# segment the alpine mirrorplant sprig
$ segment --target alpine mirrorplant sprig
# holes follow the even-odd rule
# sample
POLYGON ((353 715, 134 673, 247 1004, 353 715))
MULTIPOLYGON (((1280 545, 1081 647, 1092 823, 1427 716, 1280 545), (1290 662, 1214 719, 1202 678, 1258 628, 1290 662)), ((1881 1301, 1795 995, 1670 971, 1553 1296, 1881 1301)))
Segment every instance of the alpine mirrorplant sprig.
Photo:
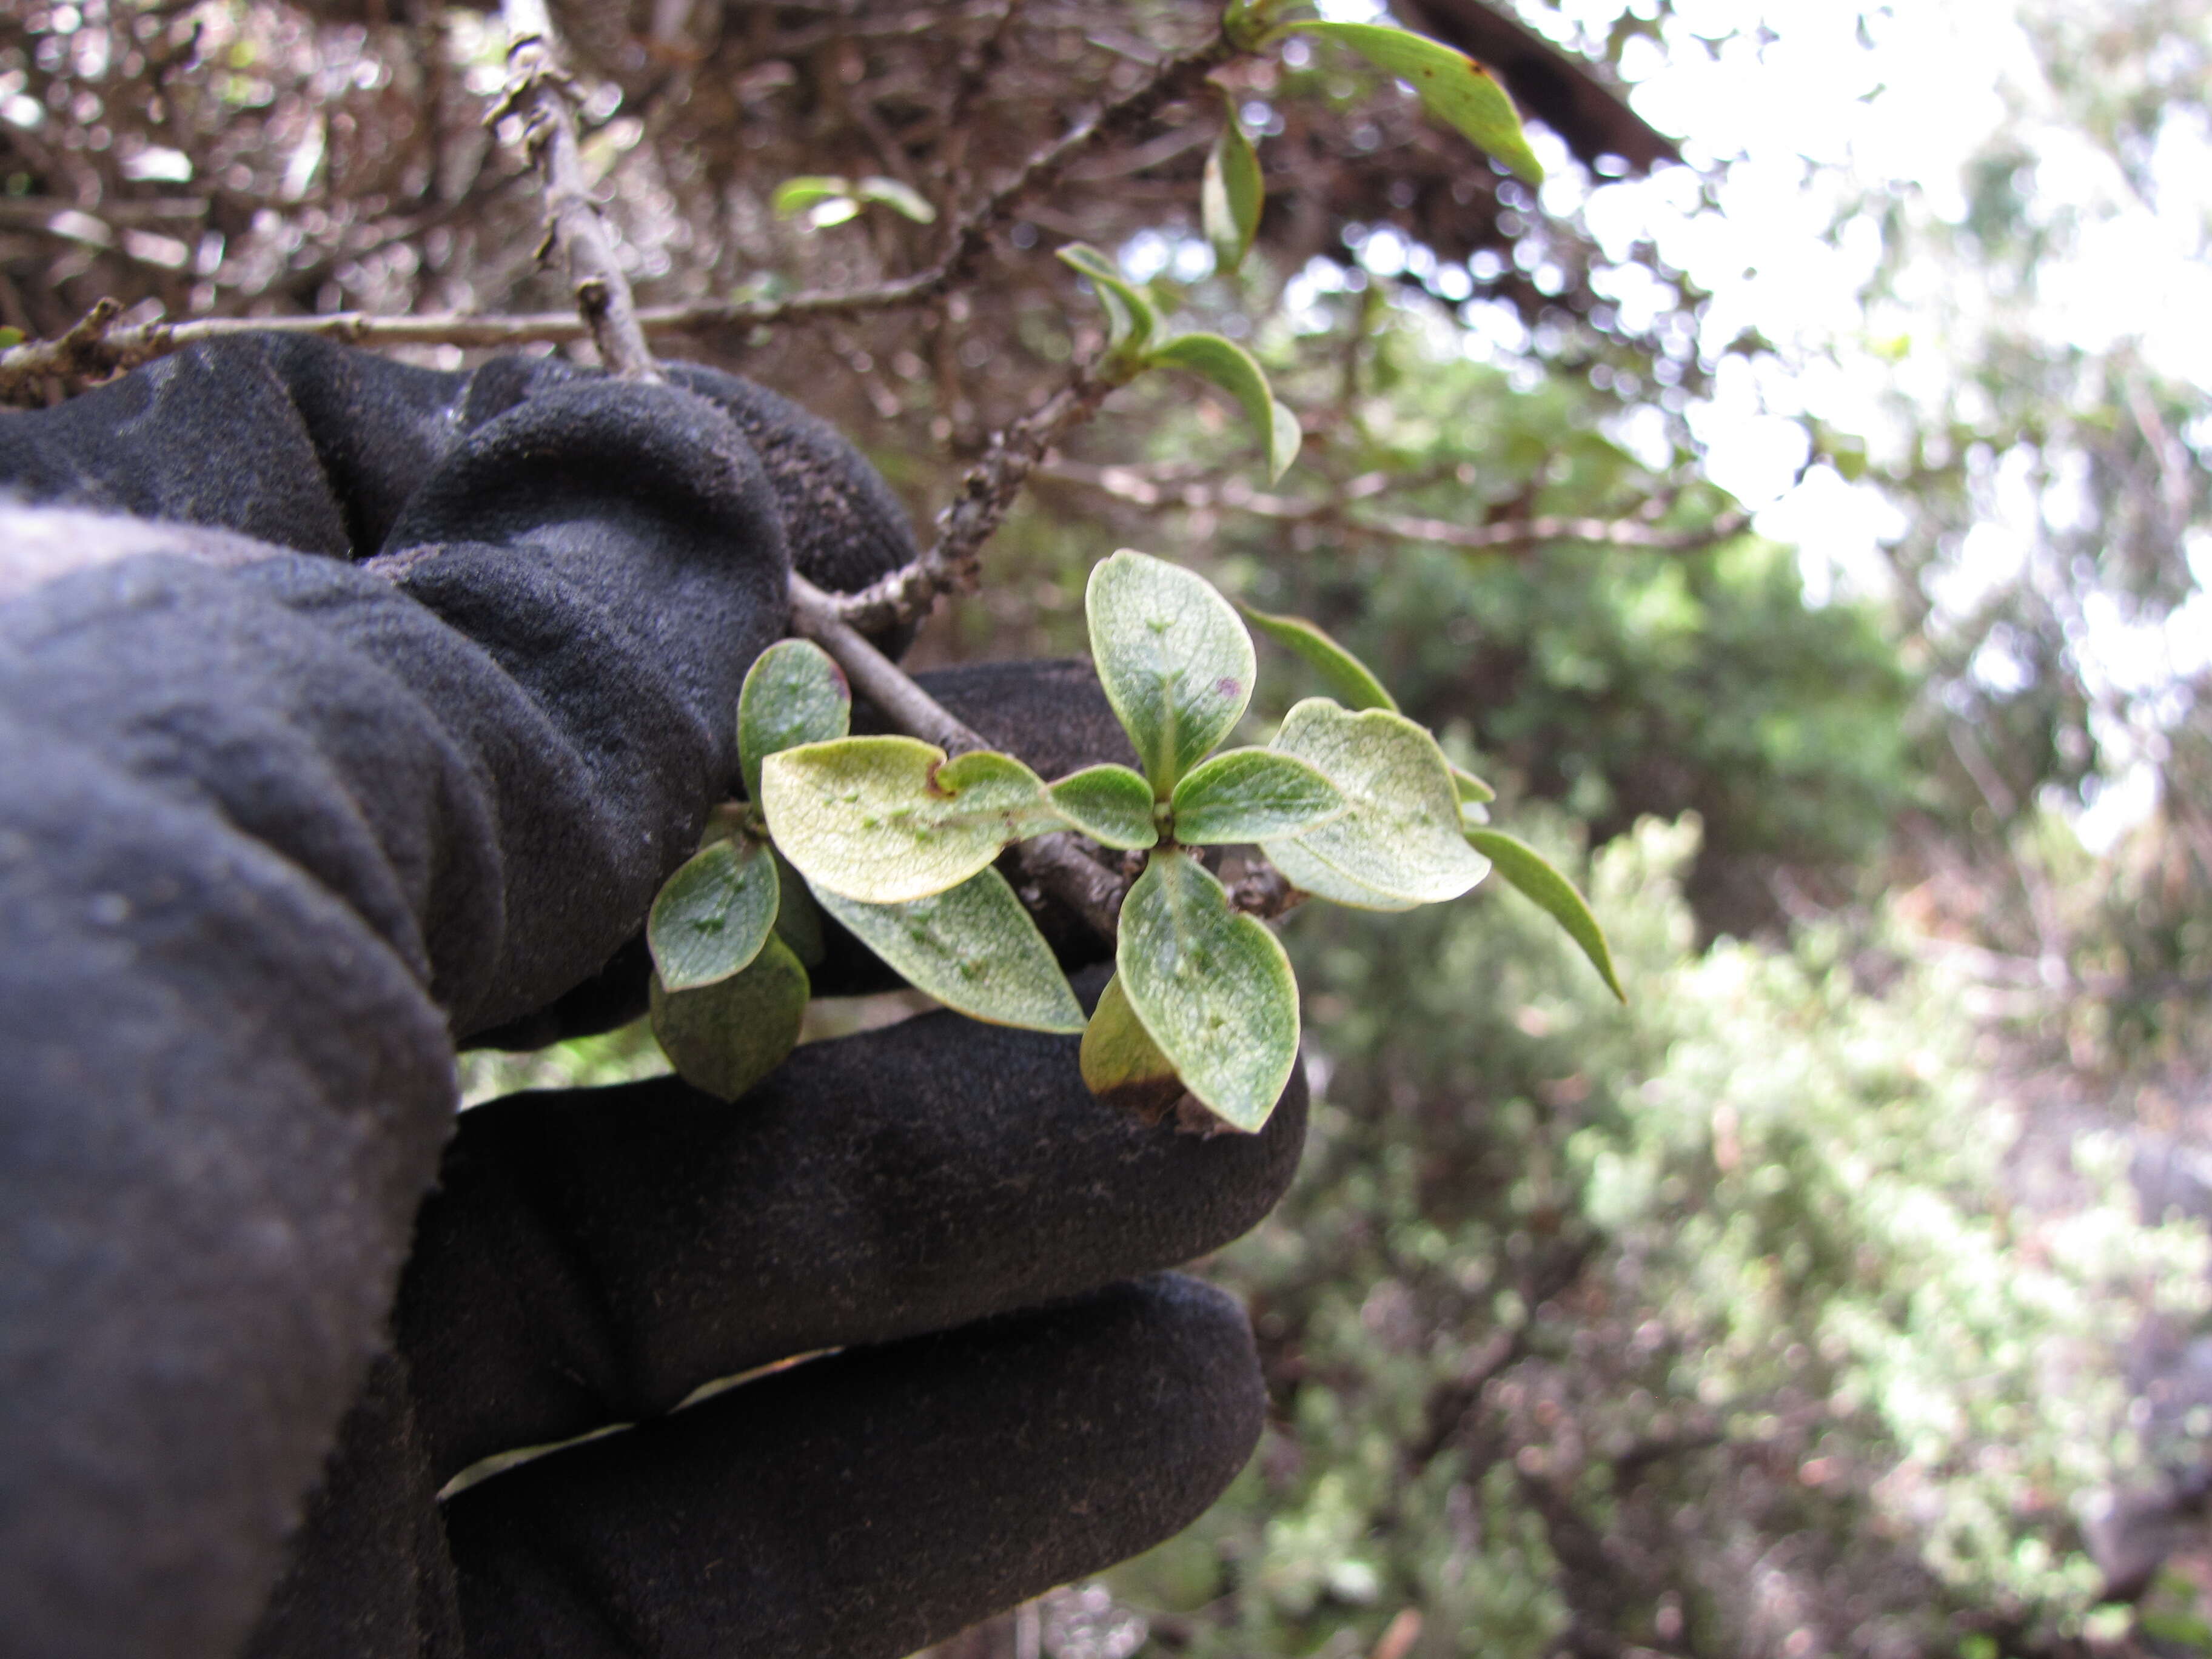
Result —
POLYGON ((1296 703, 1267 746, 1223 747, 1247 713, 1257 678, 1255 643, 1237 609, 1200 575, 1127 550, 1093 568, 1085 605, 1100 684, 1141 765, 1095 765, 1048 782, 1013 756, 981 749, 955 755, 912 737, 849 737, 849 693, 835 664, 814 645, 793 639, 770 647, 748 676, 739 703, 740 763, 753 800, 724 808, 702 848, 665 886, 647 926, 656 969, 654 1027, 680 1071, 698 1085, 733 1098, 779 1062, 795 1041, 825 911, 911 983, 952 1008, 986 1021, 1083 1036, 1082 1072, 1099 1095, 1147 1111, 1170 1106, 1187 1091, 1224 1124, 1249 1132, 1265 1124, 1295 1065, 1301 1025, 1289 957, 1265 922, 1240 910, 1207 861, 1215 848, 1255 848, 1305 895, 1387 911, 1461 896, 1494 866, 1560 920, 1619 993, 1601 933, 1573 886, 1529 848, 1486 825, 1487 787, 1452 766, 1427 730, 1399 714, 1374 674, 1310 623, 1248 611, 1270 637, 1288 644, 1338 695, 1296 703), (1087 1020, 1030 913, 994 864, 1010 844, 1067 830, 1143 861, 1120 911, 1114 975, 1087 1020))

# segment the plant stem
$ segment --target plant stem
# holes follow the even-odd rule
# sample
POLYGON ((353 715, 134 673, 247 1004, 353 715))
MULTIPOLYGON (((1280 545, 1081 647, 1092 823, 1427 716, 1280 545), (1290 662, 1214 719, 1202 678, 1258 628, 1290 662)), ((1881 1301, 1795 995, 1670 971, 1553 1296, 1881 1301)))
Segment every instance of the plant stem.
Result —
MULTIPOLYGON (((866 697, 895 727, 954 754, 989 746, 985 739, 934 700, 842 616, 838 599, 794 572, 791 580, 793 632, 818 643, 842 669, 856 694, 866 697)), ((1067 904, 1107 942, 1117 937, 1119 908, 1127 884, 1082 852, 1068 834, 1046 836, 1018 844, 1015 854, 1029 880, 1067 904)))
POLYGON ((504 0, 502 14, 507 27, 509 80, 501 99, 487 118, 493 123, 511 113, 521 118, 524 149, 540 173, 547 207, 547 234, 540 258, 556 253, 564 259, 576 308, 610 373, 618 378, 649 383, 664 382, 639 321, 633 294, 614 250, 607 224, 592 199, 579 155, 574 84, 557 59, 552 28, 543 0, 504 0))

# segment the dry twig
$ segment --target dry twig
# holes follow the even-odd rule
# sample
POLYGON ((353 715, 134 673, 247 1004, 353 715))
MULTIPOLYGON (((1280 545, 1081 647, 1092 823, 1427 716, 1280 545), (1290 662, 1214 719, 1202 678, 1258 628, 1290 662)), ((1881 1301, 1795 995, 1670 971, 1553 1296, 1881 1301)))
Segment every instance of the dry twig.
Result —
POLYGON ((1407 514, 1352 513, 1353 504, 1380 491, 1380 475, 1364 475, 1331 497, 1289 497, 1259 492, 1237 478, 1218 484, 1196 482, 1157 482, 1134 468, 1086 466, 1062 462, 1044 466, 1041 475, 1053 481, 1091 489, 1148 509, 1226 510, 1286 522, 1328 521, 1348 532, 1426 543, 1473 551, 1512 551, 1556 542, 1576 542, 1672 553, 1694 552, 1728 539, 1747 528, 1750 515, 1738 509, 1722 513, 1705 526, 1681 532, 1662 529, 1639 518, 1612 519, 1541 514, 1472 526, 1407 514))
POLYGON ((614 250, 607 225, 591 198, 578 150, 577 100, 574 82, 556 58, 551 26, 542 0, 505 0, 502 10, 508 33, 508 84, 486 119, 494 125, 510 113, 521 118, 523 149, 539 172, 547 208, 547 237, 538 253, 542 261, 558 255, 565 264, 576 307, 609 371, 619 378, 656 383, 663 380, 638 319, 632 292, 614 250))

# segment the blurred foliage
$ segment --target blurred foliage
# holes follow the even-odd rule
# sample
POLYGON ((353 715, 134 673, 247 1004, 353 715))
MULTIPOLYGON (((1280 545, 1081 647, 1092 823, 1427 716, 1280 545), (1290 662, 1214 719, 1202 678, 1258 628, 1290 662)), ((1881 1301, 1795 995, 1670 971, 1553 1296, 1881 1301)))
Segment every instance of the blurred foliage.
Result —
MULTIPOLYGON (((2154 1301, 2187 1316, 2202 1310, 2202 1234, 2136 1224, 2116 1146, 2085 1142, 2074 1160, 2091 1196, 2067 1217, 2033 1214, 2003 1197, 2004 1108, 1986 1101, 1970 1024, 1935 978, 1832 929, 1808 931, 1789 951, 1727 943, 1699 954, 1680 885, 1698 830, 1647 820, 1595 860, 1592 893, 1637 995, 1623 1011, 1525 902, 1493 894, 1417 919, 1305 915, 1293 928, 1325 1103, 1291 1199, 1212 1269, 1251 1298, 1275 1406, 1264 1448, 1231 1495, 1195 1528, 1109 1580, 1178 1652, 1364 1653, 1402 1607, 1424 1614, 1417 1655, 1560 1652, 1934 1653, 1978 1631, 2025 1651, 2081 1635, 2103 1578, 2083 1547, 2080 1522, 2139 1459, 2110 1352, 2154 1301)), ((1571 860, 1577 831, 1552 815, 1546 851, 1571 860)))
POLYGON ((1866 229, 1880 254, 1863 295, 1864 335, 1897 365, 1874 440, 1852 462, 1898 507, 1902 530, 1888 547, 1901 617, 1923 659, 1931 691, 1916 711, 1915 747, 1935 781, 1936 834, 1966 857, 1956 917, 2001 952, 2043 959, 2069 993, 2103 1006, 2111 1064, 2151 1062, 2212 1035, 2212 383, 2154 342, 2176 325, 2154 261, 2136 273, 2142 290, 2083 294, 2082 264, 2104 243, 2163 249, 2200 262, 2212 240, 2197 191, 2211 112, 2212 12, 2199 0, 2021 0, 2014 9, 2019 48, 1999 86, 2002 113, 1955 179, 1869 181, 1836 234, 1866 229), (2126 828, 2099 906, 2058 919, 2033 893, 2044 815, 2101 804, 2126 828))

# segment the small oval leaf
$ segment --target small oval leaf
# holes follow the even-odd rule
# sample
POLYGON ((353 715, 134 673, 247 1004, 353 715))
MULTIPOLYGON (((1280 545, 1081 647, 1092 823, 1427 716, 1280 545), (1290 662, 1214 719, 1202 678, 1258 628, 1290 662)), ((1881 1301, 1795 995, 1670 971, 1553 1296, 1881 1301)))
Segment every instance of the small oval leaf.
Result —
POLYGON ((1164 1115, 1186 1091, 1172 1064, 1147 1032, 1122 991, 1118 974, 1109 980, 1085 1031, 1079 1055, 1083 1078, 1093 1094, 1110 1103, 1153 1121, 1164 1115))
POLYGON ((1271 406, 1273 418, 1268 437, 1268 450, 1271 482, 1280 477, 1294 463, 1302 447, 1302 428, 1295 414, 1279 400, 1273 400, 1271 406))
POLYGON ((660 889, 649 912, 647 932, 649 951, 662 981, 673 991, 708 985, 739 972, 753 960, 773 927, 778 911, 779 887, 775 860, 761 843, 742 835, 714 842, 682 866, 660 889))
POLYGON ((1048 786, 1054 805, 1076 829, 1103 846, 1121 850, 1143 850, 1158 844, 1158 832, 1151 787, 1140 775, 1125 767, 1109 763, 1085 769, 1048 786))
POLYGON ((1255 148, 1240 123, 1231 95, 1221 132, 1206 163, 1201 188, 1201 216, 1206 234, 1214 248, 1218 269, 1225 275, 1237 270, 1254 240, 1264 204, 1264 179, 1255 148))
POLYGON ((806 969, 780 939, 771 936, 744 972, 689 992, 668 990, 656 977, 650 988, 650 1020, 655 1036, 680 1075, 694 1086, 726 1100, 737 1099, 769 1075, 789 1054, 799 1035, 811 989, 806 969))
POLYGON ((989 867, 954 888, 897 906, 853 902, 824 890, 817 895, 824 908, 912 985, 969 1017, 995 1024, 1068 1035, 1084 1030, 1085 1018, 1049 947, 1004 876, 989 867))
POLYGON ((1172 796, 1173 832, 1177 842, 1194 846, 1253 842, 1300 834, 1347 810, 1345 798, 1324 775, 1304 760, 1271 750, 1250 748, 1226 751, 1201 763, 1178 783, 1172 796))
POLYGON ((1483 805, 1496 799, 1495 790, 1481 779, 1455 765, 1451 769, 1453 782, 1459 799, 1463 805, 1483 805))
POLYGON ((1167 799, 1179 778, 1229 734, 1249 703, 1257 665, 1250 637, 1226 600, 1204 579, 1163 561, 1124 549, 1093 568, 1086 590, 1086 611, 1095 665, 1106 695, 1139 757, 1156 799, 1167 799))
POLYGON ((1448 763, 1428 731, 1400 715, 1379 708, 1352 713, 1326 699, 1312 698, 1294 705, 1272 746, 1315 764, 1347 798, 1345 814, 1300 836, 1262 842, 1262 850, 1291 884, 1321 897, 1359 908, 1392 910, 1456 897, 1479 882, 1490 866, 1467 842, 1448 763))
POLYGON ((1193 1094, 1237 1129, 1257 1131, 1271 1115, 1296 1063, 1300 1030, 1297 988, 1287 957, 1272 933, 1255 918, 1232 911, 1225 888, 1193 859, 1173 850, 1155 853, 1127 897, 1121 915, 1116 969, 1133 1011, 1193 1094))
POLYGON ((1268 463, 1270 481, 1279 478, 1296 457, 1301 439, 1296 418, 1274 398, 1265 373, 1248 351, 1222 336, 1202 332, 1181 335, 1152 348, 1146 359, 1146 367, 1167 367, 1197 374, 1236 398, 1260 437, 1268 463))
POLYGON ((861 737, 799 746, 769 756, 762 767, 763 807, 776 846, 816 890, 879 905, 905 902, 955 886, 986 867, 1010 842, 1066 827, 1035 774, 1011 757, 978 750, 948 762, 940 750, 909 737, 861 737))
POLYGON ((1338 702, 1356 711, 1376 707, 1399 713, 1395 698, 1364 664, 1315 623, 1297 616, 1266 613, 1240 603, 1238 608, 1247 621, 1310 665, 1320 675, 1330 695, 1338 702))
POLYGON ((873 175, 860 180, 853 193, 861 201, 883 204, 920 224, 933 222, 938 215, 934 206, 910 186, 895 179, 873 175))
POLYGON ((1607 938, 1585 899, 1564 874, 1527 844, 1504 832, 1485 829, 1469 829, 1466 832, 1468 841, 1491 860, 1500 875, 1553 917, 1583 952, 1615 997, 1626 1004, 1626 994, 1617 975, 1607 938))
POLYGON ((809 641, 788 639, 772 643, 754 662, 743 684, 738 703, 738 723, 741 768, 749 799, 760 799, 760 767, 767 755, 804 744, 828 741, 844 737, 849 730, 851 693, 843 672, 822 648, 809 641))
POLYGON ((1126 278, 1112 258, 1089 245, 1076 242, 1058 249, 1057 258, 1091 282, 1109 314, 1109 328, 1108 344, 1109 353, 1142 354, 1158 329, 1158 314, 1143 289, 1126 278))
POLYGON ((1287 25, 1285 30, 1319 35, 1346 46, 1381 70, 1411 84, 1428 112, 1451 126, 1529 185, 1540 185, 1544 175, 1508 94, 1487 69, 1454 48, 1397 27, 1360 22, 1305 21, 1287 25))
POLYGON ((791 178, 777 187, 771 198, 772 210, 779 218, 789 218, 825 202, 850 197, 854 188, 850 180, 839 176, 808 175, 791 178))

